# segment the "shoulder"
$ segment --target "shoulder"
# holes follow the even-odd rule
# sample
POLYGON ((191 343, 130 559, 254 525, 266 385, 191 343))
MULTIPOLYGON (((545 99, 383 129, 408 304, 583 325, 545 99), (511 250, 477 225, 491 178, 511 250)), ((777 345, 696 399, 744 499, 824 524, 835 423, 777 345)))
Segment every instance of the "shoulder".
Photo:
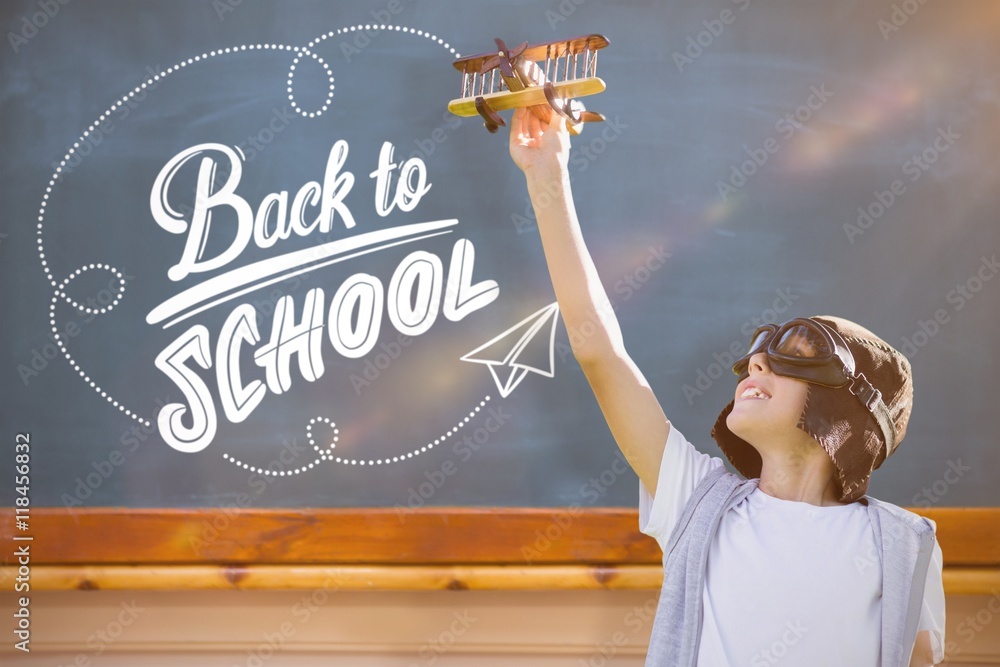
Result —
POLYGON ((730 471, 723 466, 719 466, 712 469, 700 482, 692 493, 688 503, 692 505, 724 506, 729 507, 742 500, 758 486, 759 478, 746 479, 739 475, 730 471))
POLYGON ((881 519, 887 519, 910 529, 919 534, 927 534, 934 535, 936 531, 936 523, 932 520, 895 504, 865 495, 864 499, 868 501, 869 508, 877 513, 881 519))
POLYGON ((752 482, 732 472, 720 465, 711 469, 702 479, 698 486, 707 490, 722 488, 730 490, 735 489, 752 482))

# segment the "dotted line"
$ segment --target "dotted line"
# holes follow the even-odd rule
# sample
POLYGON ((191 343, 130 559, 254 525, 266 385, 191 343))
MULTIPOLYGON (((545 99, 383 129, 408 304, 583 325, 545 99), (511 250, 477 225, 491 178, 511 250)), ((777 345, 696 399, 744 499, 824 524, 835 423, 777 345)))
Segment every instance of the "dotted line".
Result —
POLYGON ((491 398, 487 395, 467 416, 460 420, 442 436, 425 445, 410 452, 404 455, 396 456, 391 459, 387 458, 374 460, 344 459, 338 457, 334 459, 336 462, 348 465, 378 465, 392 463, 411 458, 431 449, 436 445, 440 444, 467 424, 486 404, 491 398))
POLYGON ((147 427, 151 427, 151 423, 129 410, 100 387, 84 372, 69 352, 61 336, 56 322, 55 309, 60 300, 64 300, 83 312, 91 314, 103 314, 113 309, 120 301, 125 289, 125 281, 123 273, 109 265, 97 263, 87 265, 78 269, 57 285, 50 304, 50 323, 54 339, 73 369, 82 377, 85 382, 103 398, 130 417, 147 427), (119 288, 115 297, 109 305, 103 308, 89 308, 70 298, 64 291, 68 284, 89 270, 103 270, 112 272, 118 280, 119 288))
POLYGON ((427 38, 441 45, 451 53, 456 58, 461 58, 460 54, 441 38, 429 32, 403 26, 383 24, 359 24, 328 32, 307 43, 306 50, 312 49, 315 45, 329 38, 350 32, 355 32, 360 30, 375 31, 381 30, 408 33, 427 38))
POLYGON ((239 460, 227 454, 223 454, 223 458, 245 469, 259 474, 279 477, 297 474, 313 468, 322 461, 332 460, 332 451, 339 437, 339 432, 334 422, 324 416, 311 419, 306 429, 308 441, 320 455, 310 463, 290 471, 274 471, 262 469, 239 460), (333 430, 334 435, 333 440, 328 449, 323 450, 316 443, 312 432, 314 424, 318 421, 329 425, 333 430))
POLYGON ((227 453, 223 453, 223 459, 252 472, 268 476, 280 477, 296 475, 313 468, 323 461, 332 461, 346 465, 374 466, 398 462, 411 458, 429 450, 445 441, 463 427, 492 399, 488 395, 477 406, 443 435, 421 447, 405 454, 383 459, 351 459, 339 457, 334 457, 332 451, 335 447, 339 436, 339 431, 331 420, 325 417, 318 417, 311 419, 306 429, 308 441, 320 456, 304 466, 288 471, 273 471, 254 466, 233 457, 227 453), (318 422, 328 424, 333 430, 334 438, 328 449, 321 449, 315 442, 312 432, 313 425, 318 422))

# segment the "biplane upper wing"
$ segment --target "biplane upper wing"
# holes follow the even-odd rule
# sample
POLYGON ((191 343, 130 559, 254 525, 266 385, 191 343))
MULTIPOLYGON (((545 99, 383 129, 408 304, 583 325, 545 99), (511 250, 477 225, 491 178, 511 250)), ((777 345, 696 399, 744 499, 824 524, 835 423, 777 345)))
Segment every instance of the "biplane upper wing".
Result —
MULTIPOLYGON (((608 46, 609 42, 605 36, 597 34, 571 38, 566 40, 530 45, 520 54, 522 58, 536 62, 564 58, 567 54, 579 56, 589 51, 596 62, 596 52, 608 46)), ((453 66, 461 72, 478 72, 486 59, 496 55, 495 51, 455 59, 453 66)))

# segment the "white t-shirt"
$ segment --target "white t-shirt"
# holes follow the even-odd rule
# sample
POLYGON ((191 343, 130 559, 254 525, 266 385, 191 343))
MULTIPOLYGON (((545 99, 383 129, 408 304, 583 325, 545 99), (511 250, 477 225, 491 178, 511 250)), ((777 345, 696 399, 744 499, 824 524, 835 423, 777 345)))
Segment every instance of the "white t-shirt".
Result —
MULTIPOLYGON (((701 667, 768 667, 778 664, 821 666, 876 665, 880 663, 882 577, 879 557, 866 507, 861 502, 825 507, 775 498, 757 488, 724 515, 710 547, 703 600, 703 625, 697 663, 701 667)), ((639 528, 665 548, 684 507, 696 485, 715 467, 724 466, 723 460, 700 452, 671 424, 659 473, 655 500, 640 480, 639 528)), ((935 539, 918 630, 930 630, 935 664, 943 659, 945 610, 941 548, 935 539)))

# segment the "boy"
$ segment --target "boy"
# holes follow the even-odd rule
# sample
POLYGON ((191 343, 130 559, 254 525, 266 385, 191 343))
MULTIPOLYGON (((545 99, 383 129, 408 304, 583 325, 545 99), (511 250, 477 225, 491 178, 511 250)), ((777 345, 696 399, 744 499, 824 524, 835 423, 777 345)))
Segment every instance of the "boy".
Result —
POLYGON ((570 336, 574 353, 592 388, 616 442, 640 479, 640 530, 656 539, 664 553, 664 578, 646 665, 717 667, 772 664, 900 667, 935 664, 943 659, 944 595, 941 581, 942 557, 932 521, 865 495, 871 474, 894 450, 905 433, 912 397, 909 365, 905 357, 865 329, 840 317, 813 317, 760 328, 733 370, 740 377, 733 401, 723 411, 711 433, 743 479, 725 470, 722 459, 699 453, 667 419, 644 377, 625 351, 618 322, 581 235, 567 172, 570 143, 565 121, 556 114, 548 125, 524 109, 517 109, 510 124, 510 153, 526 177, 550 274, 565 325, 570 332, 597 327, 591 336, 570 336))

